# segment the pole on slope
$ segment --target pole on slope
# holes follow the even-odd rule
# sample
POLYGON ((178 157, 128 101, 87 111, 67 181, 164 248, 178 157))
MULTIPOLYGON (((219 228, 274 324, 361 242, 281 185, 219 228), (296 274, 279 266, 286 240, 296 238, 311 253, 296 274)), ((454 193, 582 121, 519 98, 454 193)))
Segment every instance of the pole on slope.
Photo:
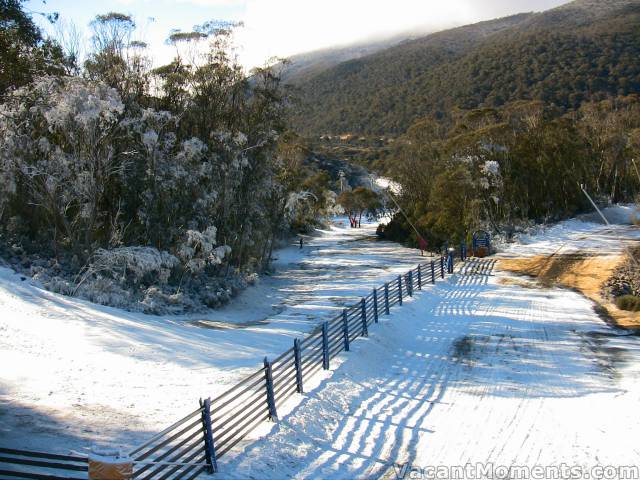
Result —
MULTIPOLYGON (((579 184, 582 191, 605 222, 607 226, 612 226, 607 219, 595 203, 591 197, 586 190, 583 184, 579 184)), ((629 247, 625 248, 627 252, 629 257, 636 267, 640 267, 640 265, 634 256, 629 247)), ((635 166, 635 160, 634 163, 635 166)))
POLYGON ((392 194, 389 190, 388 195, 391 199, 395 205, 413 229, 418 237, 418 239, 424 239, 424 237, 420 234, 418 230, 415 226, 411 221, 404 211, 399 205, 392 194))
POLYGON ((385 314, 388 315, 390 314, 389 297, 389 283, 387 282, 384 287, 385 310, 385 314))
POLYGON ((373 288, 373 304, 374 322, 378 324, 379 319, 378 306, 378 302, 377 289, 373 288))
POLYGON ((350 349, 349 340, 348 319, 348 314, 347 309, 343 309, 342 315, 343 323, 343 332, 344 350, 348 353, 350 349))
POLYGON ((268 357, 265 357, 264 360, 265 384, 266 388, 268 412, 269 420, 273 421, 277 421, 277 413, 276 409, 274 391, 273 384, 272 367, 272 363, 268 361, 268 357))
POLYGON ((303 380, 301 360, 301 352, 300 341, 296 338, 294 341, 294 360, 296 375, 296 387, 297 393, 301 394, 304 393, 303 386, 303 380))
POLYGON ((329 355, 328 332, 328 321, 324 321, 322 325, 322 338, 323 360, 323 369, 328 371, 329 367, 329 355))
POLYGON ((366 311, 366 302, 365 298, 361 298, 361 312, 362 332, 363 336, 368 337, 368 329, 366 311))
POLYGON ((609 222, 602 212, 598 207, 586 190, 584 184, 579 184, 580 188, 584 194, 593 206, 604 221, 607 226, 611 226, 609 222))

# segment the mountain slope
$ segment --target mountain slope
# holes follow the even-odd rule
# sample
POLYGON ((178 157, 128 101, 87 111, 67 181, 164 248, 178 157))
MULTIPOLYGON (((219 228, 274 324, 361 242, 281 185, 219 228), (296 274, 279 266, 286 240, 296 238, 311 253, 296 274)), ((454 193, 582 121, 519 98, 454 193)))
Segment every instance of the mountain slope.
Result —
POLYGON ((523 14, 445 31, 404 43, 365 57, 344 62, 298 83, 301 100, 299 109, 294 116, 294 124, 305 133, 315 135, 326 133, 400 134, 418 118, 430 115, 442 115, 454 108, 474 108, 480 106, 497 106, 519 99, 539 99, 569 109, 579 106, 581 102, 606 96, 640 92, 640 28, 640 2, 629 0, 579 0, 546 12, 523 14))
POLYGON ((343 62, 364 57, 378 52, 412 38, 411 34, 407 33, 400 35, 375 41, 358 43, 342 47, 329 48, 291 56, 282 73, 283 80, 287 82, 299 83, 309 79, 322 72, 343 62))

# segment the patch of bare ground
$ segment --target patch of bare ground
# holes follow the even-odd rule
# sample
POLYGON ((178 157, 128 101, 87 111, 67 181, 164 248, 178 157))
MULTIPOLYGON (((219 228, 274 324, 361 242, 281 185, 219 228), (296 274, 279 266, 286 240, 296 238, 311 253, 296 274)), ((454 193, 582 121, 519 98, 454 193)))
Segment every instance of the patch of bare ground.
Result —
MULTIPOLYGON (((640 330, 640 312, 633 312, 621 310, 609 299, 604 297, 602 293, 603 287, 625 260, 625 255, 607 255, 563 254, 547 256, 537 256, 525 258, 499 259, 498 268, 502 270, 535 278, 538 284, 543 287, 560 286, 573 289, 581 293, 596 303, 595 310, 604 321, 619 327, 631 330, 640 330)), ((504 279, 505 282, 516 282, 520 279, 504 279)))

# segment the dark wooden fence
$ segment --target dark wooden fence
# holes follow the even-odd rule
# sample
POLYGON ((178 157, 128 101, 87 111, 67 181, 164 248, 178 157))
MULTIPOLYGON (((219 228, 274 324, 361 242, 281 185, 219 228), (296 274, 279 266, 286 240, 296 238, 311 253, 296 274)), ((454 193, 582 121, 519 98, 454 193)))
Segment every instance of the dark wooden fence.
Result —
MULTIPOLYGON (((264 421, 277 421, 278 410, 292 395, 304 393, 306 381, 321 369, 328 370, 333 359, 343 351, 349 352, 351 343, 360 337, 367 337, 370 328, 379 321, 381 316, 390 314, 390 309, 396 305, 402 305, 405 298, 413 296, 414 292, 453 272, 454 256, 452 251, 447 256, 422 264, 375 289, 368 295, 319 326, 310 334, 301 339, 295 339, 291 348, 271 361, 265 357, 261 368, 224 393, 210 400, 211 422, 208 430, 212 435, 206 440, 210 446, 211 458, 208 472, 217 471, 217 460, 244 439, 264 421)), ((460 256, 464 260, 464 249, 460 256)))
MULTIPOLYGON (((225 392, 212 399, 200 400, 199 408, 128 453, 134 460, 133 478, 144 480, 194 479, 203 472, 212 473, 218 470, 217 461, 265 421, 277 421, 278 410, 292 395, 304 393, 305 382, 321 369, 328 370, 333 359, 343 351, 349 352, 351 343, 360 337, 367 337, 370 328, 395 305, 402 305, 405 298, 413 296, 414 292, 453 272, 454 258, 453 251, 446 256, 424 264, 375 289, 371 293, 321 325, 303 339, 295 339, 291 348, 272 360, 264 358, 262 367, 225 392)), ((0 475, 16 478, 50 479, 65 478, 87 478, 87 458, 18 450, 0 449, 0 475), (64 472, 64 476, 56 476, 55 471, 64 472), (3 464, 12 467, 3 470, 3 464)), ((461 247, 461 260, 465 258, 465 249, 461 247)))
POLYGON ((39 479, 76 479, 87 478, 88 466, 88 461, 87 457, 64 455, 40 452, 0 448, 0 478, 5 478, 9 477, 16 478, 39 479))

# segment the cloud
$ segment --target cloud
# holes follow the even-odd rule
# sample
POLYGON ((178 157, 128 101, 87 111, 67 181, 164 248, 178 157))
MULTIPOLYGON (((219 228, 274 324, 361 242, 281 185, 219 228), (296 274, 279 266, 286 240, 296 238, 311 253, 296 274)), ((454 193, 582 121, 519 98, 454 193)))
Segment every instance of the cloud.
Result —
POLYGON ((467 1, 394 0, 394 2, 370 0, 330 0, 314 1, 286 0, 249 0, 245 12, 245 28, 238 34, 239 42, 245 46, 244 56, 249 61, 258 62, 271 56, 286 56, 296 53, 336 45, 345 44, 369 37, 389 34, 425 25, 445 22, 449 19, 454 18, 464 21, 468 19, 467 10, 467 1))
POLYGON ((286 57, 298 53, 378 38, 409 31, 434 31, 525 11, 541 11, 567 2, 569 0, 114 0, 125 4, 137 13, 150 11, 158 22, 148 27, 147 34, 157 64, 165 63, 171 59, 174 51, 163 44, 171 28, 179 27, 186 31, 194 25, 210 19, 242 20, 246 26, 237 32, 240 60, 247 67, 261 65, 270 57, 286 57))
POLYGON ((174 0, 178 3, 186 4, 190 4, 198 6, 211 7, 230 7, 228 6, 237 7, 242 7, 246 5, 247 1, 245 0, 174 0))
MULTIPOLYGON (((241 55, 243 62, 248 65, 258 65, 271 56, 289 56, 296 53, 337 45, 346 44, 369 38, 419 29, 425 31, 442 29, 524 11, 542 10, 567 2, 564 0, 369 0, 247 0, 244 12, 245 27, 238 35, 239 42, 243 47, 241 55)), ((226 1, 222 0, 189 0, 194 1, 226 1)))

